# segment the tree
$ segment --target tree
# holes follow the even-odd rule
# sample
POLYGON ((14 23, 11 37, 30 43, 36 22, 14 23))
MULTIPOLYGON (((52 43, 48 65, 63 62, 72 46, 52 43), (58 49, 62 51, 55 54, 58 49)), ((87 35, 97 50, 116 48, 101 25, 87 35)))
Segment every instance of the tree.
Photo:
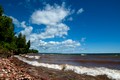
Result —
POLYGON ((9 52, 13 52, 13 49, 14 51, 16 47, 15 40, 14 26, 12 22, 12 19, 7 16, 4 16, 3 13, 4 12, 1 6, 0 7, 0 53, 5 53, 6 56, 8 52, 10 55, 11 53, 9 52))
POLYGON ((23 36, 20 32, 16 40, 17 49, 17 53, 26 53, 26 38, 24 34, 23 36))
POLYGON ((11 50, 15 49, 15 45, 16 46, 14 42, 14 36, 15 38, 14 34, 15 36, 14 30, 14 26, 12 22, 12 19, 6 16, 3 16, 3 10, 1 6, 0 7, 0 43, 1 47, 5 48, 9 50, 11 50))
POLYGON ((31 45, 30 43, 30 39, 27 43, 27 49, 29 49, 31 45))
POLYGON ((26 44, 26 39, 25 35, 22 35, 21 32, 18 36, 16 43, 17 44, 17 48, 25 48, 26 44))
POLYGON ((29 53, 38 53, 38 50, 33 49, 29 49, 29 53))
POLYGON ((12 41, 14 37, 14 27, 12 21, 12 19, 6 16, 0 16, 0 40, 8 42, 12 42, 12 41))
POLYGON ((1 6, 0 7, 0 51, 5 52, 9 51, 7 52, 13 52, 18 54, 21 53, 27 53, 31 51, 31 52, 34 51, 32 52, 37 52, 37 50, 29 50, 29 49, 31 45, 30 44, 30 39, 27 43, 26 40, 26 36, 21 34, 20 32, 18 36, 15 36, 14 27, 12 20, 10 17, 3 15, 3 11, 4 12, 1 6))
POLYGON ((3 12, 4 12, 2 8, 2 6, 0 6, 0 16, 2 16, 3 12))

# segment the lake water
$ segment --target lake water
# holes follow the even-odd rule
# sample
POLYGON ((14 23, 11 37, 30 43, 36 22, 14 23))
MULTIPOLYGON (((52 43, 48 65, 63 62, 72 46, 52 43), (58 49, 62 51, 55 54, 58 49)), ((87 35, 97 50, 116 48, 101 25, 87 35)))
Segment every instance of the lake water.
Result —
POLYGON ((29 55, 19 56, 14 56, 16 57, 20 60, 22 60, 22 61, 27 63, 31 65, 39 67, 40 66, 50 68, 52 69, 63 70, 64 67, 64 70, 71 70, 78 74, 84 74, 93 76, 102 75, 107 75, 108 77, 109 78, 113 80, 120 80, 120 56, 118 55, 80 55, 76 54, 78 55, 74 55, 66 54, 68 55, 62 54, 27 54, 29 55))
POLYGON ((74 55, 66 54, 68 55, 60 54, 28 54, 31 56, 35 56, 33 55, 38 56, 40 56, 40 59, 28 58, 30 60, 37 60, 39 62, 53 64, 66 64, 78 66, 95 67, 105 67, 113 69, 119 69, 120 71, 120 56, 114 55, 80 55, 76 54, 78 55, 74 55))

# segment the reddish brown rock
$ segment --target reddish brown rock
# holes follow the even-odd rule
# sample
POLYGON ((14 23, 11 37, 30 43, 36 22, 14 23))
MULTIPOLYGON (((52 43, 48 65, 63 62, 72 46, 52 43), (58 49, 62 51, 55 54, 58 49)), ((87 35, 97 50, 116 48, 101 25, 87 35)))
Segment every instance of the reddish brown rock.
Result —
POLYGON ((14 63, 12 63, 9 59, 5 58, 7 59, 4 58, 1 58, 0 61, 0 80, 19 80, 23 79, 21 80, 26 79, 31 80, 35 79, 28 74, 24 72, 23 73, 20 67, 19 69, 19 67, 14 65, 14 63))

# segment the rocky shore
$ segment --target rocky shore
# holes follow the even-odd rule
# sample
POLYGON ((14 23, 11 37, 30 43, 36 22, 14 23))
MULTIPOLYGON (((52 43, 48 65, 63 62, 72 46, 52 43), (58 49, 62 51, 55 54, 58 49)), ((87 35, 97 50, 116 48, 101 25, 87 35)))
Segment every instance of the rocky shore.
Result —
POLYGON ((0 80, 16 80, 14 79, 18 80, 27 79, 31 80, 34 78, 32 77, 28 74, 25 72, 23 68, 20 68, 10 61, 9 59, 1 58, 0 61, 0 80))
POLYGON ((0 58, 0 80, 111 80, 105 75, 104 75, 93 77, 95 76, 81 75, 77 74, 71 71, 63 71, 51 69, 46 68, 42 67, 36 67, 29 65, 28 64, 21 61, 14 57, 9 57, 11 58, 0 58))

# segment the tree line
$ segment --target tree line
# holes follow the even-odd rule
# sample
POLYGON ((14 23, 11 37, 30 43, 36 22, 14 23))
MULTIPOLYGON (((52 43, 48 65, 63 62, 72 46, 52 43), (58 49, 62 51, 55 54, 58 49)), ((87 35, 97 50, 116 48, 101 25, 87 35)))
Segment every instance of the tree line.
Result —
POLYGON ((15 36, 14 27, 14 25, 11 18, 2 14, 4 13, 2 6, 0 6, 0 53, 10 53, 17 54, 32 53, 38 53, 38 51, 33 49, 29 49, 31 45, 30 43, 30 39, 27 43, 26 38, 26 36, 21 34, 20 32, 18 36, 15 36))

